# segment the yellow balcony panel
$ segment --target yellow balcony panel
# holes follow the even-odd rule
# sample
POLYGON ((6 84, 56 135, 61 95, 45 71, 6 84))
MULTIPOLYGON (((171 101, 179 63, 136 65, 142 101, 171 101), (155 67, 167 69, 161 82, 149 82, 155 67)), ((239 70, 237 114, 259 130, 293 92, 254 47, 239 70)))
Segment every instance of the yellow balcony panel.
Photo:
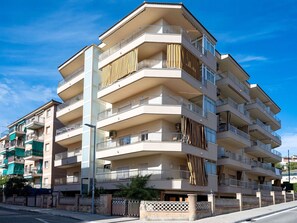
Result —
POLYGON ((281 153, 273 149, 272 148, 270 144, 265 144, 257 140, 253 142, 251 147, 249 147, 245 148, 245 153, 250 154, 254 156, 264 158, 265 161, 273 163, 281 162, 282 158, 282 157, 281 153))
POLYGON ((227 125, 221 125, 217 134, 217 142, 220 146, 225 147, 231 147, 239 149, 242 148, 246 147, 251 146, 250 138, 248 134, 242 131, 231 125, 227 128, 227 125))
POLYGON ((252 116, 257 118, 261 120, 270 125, 272 130, 277 130, 281 128, 281 122, 277 117, 272 111, 271 112, 268 106, 267 106, 257 98, 251 102, 253 103, 246 105, 246 107, 252 116))
POLYGON ((171 91, 176 92, 181 96, 187 99, 197 96, 201 95, 203 90, 202 83, 194 78, 190 75, 183 71, 179 69, 149 69, 145 68, 125 78, 124 78, 109 86, 100 90, 97 95, 98 98, 104 101, 111 103, 115 103, 124 99, 132 96, 156 86, 162 85, 170 89, 171 91))
POLYGON ((75 125, 67 126, 57 130, 55 141, 58 143, 63 146, 64 146, 78 142, 80 142, 82 139, 82 128, 81 124, 79 124, 75 125))
POLYGON ((72 100, 66 102, 58 106, 56 116, 57 114, 57 118, 63 123, 66 123, 72 120, 74 120, 80 117, 82 117, 83 113, 83 96, 81 95, 77 96, 75 96, 72 100))

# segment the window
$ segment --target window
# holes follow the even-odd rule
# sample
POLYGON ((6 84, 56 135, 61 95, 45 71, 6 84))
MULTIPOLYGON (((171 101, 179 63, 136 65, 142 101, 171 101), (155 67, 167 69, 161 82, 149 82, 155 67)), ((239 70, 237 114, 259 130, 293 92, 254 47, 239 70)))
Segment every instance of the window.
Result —
POLYGON ((49 181, 48 178, 44 178, 44 185, 49 185, 49 181))
POLYGON ((148 139, 148 132, 146 131, 147 132, 142 132, 141 135, 141 141, 147 141, 148 139))
POLYGON ((46 129, 46 133, 47 135, 50 134, 50 126, 47 126, 46 129))
POLYGON ((215 101, 206 96, 204 96, 204 107, 203 105, 204 115, 205 115, 209 112, 211 112, 215 114, 216 114, 216 105, 215 101))
POLYGON ((214 72, 205 65, 203 63, 202 68, 202 72, 203 80, 206 80, 210 82, 215 85, 216 83, 215 84, 216 80, 216 76, 215 72, 214 72))
POLYGON ((51 109, 48 109, 46 112, 46 116, 47 118, 51 117, 51 109))
POLYGON ((48 143, 46 144, 45 145, 45 151, 49 151, 50 149, 50 144, 48 143))
POLYGON ((49 161, 45 161, 44 164, 44 168, 49 168, 49 161))
POLYGON ((205 163, 205 168, 207 175, 214 175, 218 174, 216 172, 217 167, 216 164, 208 161, 207 161, 205 163))
POLYGON ((120 138, 119 141, 119 143, 122 147, 122 145, 126 145, 131 143, 131 136, 129 135, 130 136, 125 136, 120 138))
POLYGON ((208 51, 212 54, 215 55, 215 45, 210 42, 208 38, 204 35, 203 38, 203 45, 204 49, 208 51))
POLYGON ((206 139, 207 141, 212 143, 216 143, 216 131, 211 129, 207 127, 205 127, 205 133, 206 139))

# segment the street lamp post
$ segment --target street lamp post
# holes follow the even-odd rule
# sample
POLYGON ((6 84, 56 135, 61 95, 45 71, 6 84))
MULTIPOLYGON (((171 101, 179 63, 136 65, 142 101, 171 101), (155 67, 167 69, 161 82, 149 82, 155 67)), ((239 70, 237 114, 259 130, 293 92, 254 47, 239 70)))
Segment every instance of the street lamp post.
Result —
POLYGON ((91 213, 94 214, 95 214, 95 165, 96 149, 96 126, 94 125, 88 124, 84 124, 87 126, 91 128, 92 130, 93 128, 94 133, 94 137, 93 154, 93 164, 92 179, 93 177, 92 182, 92 196, 91 213))

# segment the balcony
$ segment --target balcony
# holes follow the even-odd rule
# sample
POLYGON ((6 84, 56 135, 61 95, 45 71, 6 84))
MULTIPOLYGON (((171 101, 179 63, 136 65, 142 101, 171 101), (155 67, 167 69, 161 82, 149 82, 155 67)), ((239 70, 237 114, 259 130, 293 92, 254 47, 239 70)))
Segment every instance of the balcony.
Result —
POLYGON ((81 123, 79 124, 75 124, 66 126, 57 130, 56 133, 56 139, 55 137, 56 142, 63 146, 64 146, 78 142, 82 140, 82 127, 81 123))
POLYGON ((218 189, 220 193, 233 193, 231 194, 240 193, 247 194, 251 195, 254 194, 254 190, 255 190, 258 188, 258 184, 255 182, 250 182, 233 179, 232 178, 228 178, 226 179, 222 179, 219 185, 218 189))
POLYGON ((36 133, 31 133, 27 135, 26 134, 26 139, 25 144, 32 144, 32 141, 43 142, 44 140, 44 139, 43 135, 39 136, 36 135, 36 133))
POLYGON ((235 100, 240 102, 241 103, 246 103, 244 102, 250 101, 249 88, 239 80, 236 76, 229 72, 225 72, 221 74, 218 74, 217 77, 216 82, 218 87, 224 94, 225 95, 235 99, 235 100))
POLYGON ((6 153, 6 152, 9 147, 9 143, 4 143, 6 144, 0 144, 0 155, 2 155, 6 153))
POLYGON ((245 152, 254 156, 264 158, 265 160, 265 161, 273 163, 281 162, 282 158, 282 154, 276 150, 272 149, 271 144, 265 144, 258 140, 252 142, 252 147, 248 148, 245 148, 245 152))
POLYGON ((9 157, 8 158, 8 164, 14 163, 23 164, 24 164, 24 159, 21 157, 15 156, 11 156, 9 157))
POLYGON ((45 118, 43 117, 36 116, 31 118, 27 120, 26 121, 26 128, 29 129, 35 130, 40 128, 44 127, 45 118))
POLYGON ((253 123, 249 128, 250 135, 251 135, 265 143, 271 143, 272 147, 277 147, 281 145, 281 138, 276 132, 272 131, 270 126, 265 124, 258 119, 254 120, 253 119, 253 123))
POLYGON ((54 165, 55 167, 66 168, 78 166, 80 166, 81 160, 82 158, 81 153, 81 149, 79 149, 69 152, 64 152, 56 154, 55 157, 54 165))
POLYGON ((1 159, 0 162, 0 168, 6 169, 8 164, 8 159, 4 158, 6 159, 1 159))
POLYGON ((100 186, 111 189, 117 189, 117 185, 121 182, 122 183, 128 183, 132 177, 138 176, 136 175, 142 176, 150 174, 151 176, 148 183, 148 186, 154 186, 155 189, 164 190, 188 190, 192 191, 196 190, 203 191, 217 191, 217 175, 207 175, 208 181, 208 186, 195 186, 189 184, 189 179, 190 175, 189 171, 177 170, 161 170, 151 169, 153 170, 147 169, 134 169, 132 170, 110 171, 96 174, 96 179, 100 186))
POLYGON ((178 92, 182 97, 189 98, 197 96, 202 95, 202 92, 207 90, 203 84, 201 77, 198 79, 185 72, 184 70, 173 68, 167 68, 166 61, 158 60, 145 60, 138 63, 138 68, 136 72, 129 75, 104 88, 99 84, 99 89, 97 97, 102 100, 112 104, 125 99, 133 96, 159 85, 162 85, 174 92, 178 92), (184 89, 187 89, 186 93, 184 89))
POLYGON ((8 151, 13 151, 17 149, 21 149, 21 150, 25 149, 25 147, 23 141, 12 141, 9 143, 9 147, 8 151))
POLYGON ((220 124, 218 130, 217 136, 217 140, 218 144, 224 147, 228 147, 239 148, 247 147, 251 146, 250 137, 247 133, 244 132, 229 124, 220 124))
POLYGON ((70 122, 68 121, 74 120, 80 117, 82 117, 83 111, 83 94, 81 94, 64 102, 64 103, 57 106, 57 118, 63 123, 70 122))
POLYGON ((61 178, 56 178, 54 181, 55 186, 54 187, 54 191, 80 191, 81 189, 80 176, 69 176, 61 178))
POLYGON ((206 159, 213 160, 217 160, 217 148, 216 144, 208 142, 208 150, 204 150, 190 145, 184 142, 183 137, 181 133, 155 132, 150 132, 146 133, 141 133, 130 135, 123 136, 112 140, 97 144, 97 152, 96 157, 97 159, 114 160, 118 160, 128 158, 132 158, 150 155, 154 154, 167 153, 171 155, 176 155, 180 156, 181 153, 195 155, 206 159))
POLYGON ((26 150, 25 153, 24 160, 30 160, 34 161, 43 159, 43 150, 26 150))
POLYGON ((281 126, 281 122, 279 118, 269 109, 271 108, 267 106, 259 99, 257 98, 254 100, 246 106, 247 108, 250 112, 253 117, 256 117, 262 120, 267 123, 269 123, 272 129, 275 130, 279 129, 281 126))
POLYGON ((63 100, 67 100, 79 94, 83 91, 83 87, 84 71, 84 67, 80 67, 71 74, 66 77, 58 83, 57 93, 63 100))
POLYGON ((9 130, 9 136, 10 140, 12 140, 17 136, 21 136, 25 134, 24 128, 21 126, 19 127, 13 127, 10 129, 9 130))
POLYGON ((111 62, 111 61, 137 47, 143 44, 148 43, 181 43, 191 50, 191 53, 195 54, 199 58, 206 64, 211 64, 215 68, 215 58, 214 54, 210 52, 203 48, 197 40, 197 35, 193 38, 187 33, 192 33, 185 30, 180 26, 164 25, 147 25, 149 26, 138 27, 137 31, 127 36, 116 44, 101 54, 100 53, 99 60, 103 67, 104 66, 111 62))
POLYGON ((248 158, 239 154, 234 153, 225 149, 221 147, 218 150, 218 158, 217 165, 222 165, 228 167, 232 169, 239 170, 251 170, 251 160, 248 158))
POLYGON ((217 101, 217 111, 224 119, 225 120, 227 119, 226 115, 227 114, 223 112, 229 111, 233 114, 232 119, 236 124, 240 126, 247 125, 251 124, 250 115, 248 111, 246 111, 245 106, 244 104, 239 104, 230 98, 224 98, 226 99, 221 99, 217 101))
POLYGON ((269 163, 263 163, 258 161, 252 160, 251 164, 252 166, 252 170, 250 172, 257 175, 269 177, 273 179, 280 179, 282 178, 281 174, 281 170, 274 167, 269 163))
POLYGON ((109 109, 98 114, 97 122, 97 126, 101 129, 107 131, 114 130, 118 130, 130 127, 134 125, 139 125, 139 123, 143 123, 150 122, 156 120, 163 119, 172 122, 178 123, 182 114, 198 122, 206 123, 205 117, 203 115, 203 110, 197 105, 183 98, 175 96, 170 96, 164 95, 162 96, 157 96, 153 97, 141 98, 134 100, 123 107, 114 109, 109 109))
POLYGON ((30 170, 24 171, 24 178, 28 179, 31 178, 37 177, 41 177, 43 172, 42 173, 42 169, 37 168, 33 168, 30 170))

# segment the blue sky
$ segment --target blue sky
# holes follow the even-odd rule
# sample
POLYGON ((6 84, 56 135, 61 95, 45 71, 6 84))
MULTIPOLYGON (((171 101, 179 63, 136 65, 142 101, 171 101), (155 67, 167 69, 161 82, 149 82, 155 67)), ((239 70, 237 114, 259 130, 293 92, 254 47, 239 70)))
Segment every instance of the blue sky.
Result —
MULTIPOLYGON (((63 1, 43 0, 7 0, 1 2, 0 13, 0 130, 4 130, 4 126, 17 119, 51 99, 58 99, 56 92, 58 82, 61 78, 57 70, 58 66, 83 47, 92 43, 99 44, 98 37, 101 33, 141 4, 143 0, 67 0, 63 1)), ((250 83, 258 83, 274 100, 281 107, 282 111, 278 116, 282 121, 282 129, 278 132, 282 136, 283 146, 279 149, 285 156, 287 149, 297 154, 297 120, 296 116, 297 76, 295 65, 297 64, 296 46, 297 32, 297 2, 293 0, 251 0, 247 1, 229 0, 184 0, 184 4, 192 13, 215 37, 218 41, 217 48, 221 53, 230 53, 243 67, 251 76, 250 83)), ((164 2, 182 2, 173 0, 164 2)))

